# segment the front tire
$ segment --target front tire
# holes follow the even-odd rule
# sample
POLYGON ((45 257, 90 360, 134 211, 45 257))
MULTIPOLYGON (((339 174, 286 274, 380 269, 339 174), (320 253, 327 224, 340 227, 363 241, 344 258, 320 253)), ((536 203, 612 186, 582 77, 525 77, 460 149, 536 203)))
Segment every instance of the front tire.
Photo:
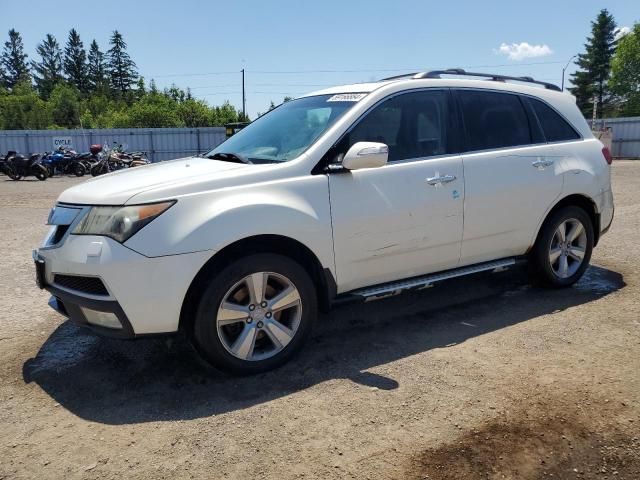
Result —
POLYGON ((555 288, 561 288, 571 286, 581 278, 589 264, 594 244, 594 228, 590 217, 581 207, 569 206, 558 210, 548 217, 542 228, 531 255, 530 264, 534 282, 546 287, 555 288))
POLYGON ((49 177, 47 169, 43 166, 36 171, 34 175, 39 181, 44 181, 49 177))
POLYGON ((77 177, 81 177, 84 176, 86 172, 86 168, 80 163, 78 163, 74 168, 74 173, 77 177))
POLYGON ((300 348, 310 333, 317 314, 317 300, 315 287, 310 277, 300 265, 287 257, 274 254, 254 254, 238 260, 225 268, 212 280, 201 296, 193 328, 193 341, 197 349, 204 358, 218 368, 236 374, 255 374, 276 368, 291 358, 300 348))

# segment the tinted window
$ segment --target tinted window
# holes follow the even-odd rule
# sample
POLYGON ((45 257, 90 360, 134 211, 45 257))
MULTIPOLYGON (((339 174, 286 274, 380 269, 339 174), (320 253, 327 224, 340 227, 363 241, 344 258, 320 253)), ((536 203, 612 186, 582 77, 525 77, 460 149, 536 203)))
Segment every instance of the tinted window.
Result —
POLYGON ((529 100, 540 123, 546 139, 549 142, 563 141, 572 140, 580 138, 574 129, 556 112, 542 101, 530 98, 529 100))
POLYGON ((360 141, 368 141, 386 143, 389 148, 389 161, 428 157, 448 153, 447 125, 449 121, 448 112, 448 93, 444 91, 422 91, 404 94, 393 97, 383 102, 366 115, 341 141, 338 147, 338 152, 344 154, 350 146, 360 141))
POLYGON ((472 91, 465 91, 461 90, 458 94, 460 99, 465 126, 467 142, 466 149, 470 151, 490 149, 530 144, 531 140, 528 119, 521 102, 517 95, 492 92, 472 91))

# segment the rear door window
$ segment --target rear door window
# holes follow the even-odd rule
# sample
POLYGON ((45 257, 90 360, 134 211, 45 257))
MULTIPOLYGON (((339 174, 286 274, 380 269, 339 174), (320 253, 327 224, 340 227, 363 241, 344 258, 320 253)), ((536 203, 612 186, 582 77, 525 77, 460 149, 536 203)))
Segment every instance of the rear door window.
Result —
POLYGON ((532 143, 528 118, 519 97, 514 94, 496 92, 467 90, 458 90, 457 94, 460 102, 466 133, 466 151, 484 150, 525 145, 532 143))
POLYGON ((533 98, 528 98, 539 121, 547 142, 554 142, 575 140, 580 138, 579 134, 573 128, 570 124, 548 105, 541 101, 533 98))

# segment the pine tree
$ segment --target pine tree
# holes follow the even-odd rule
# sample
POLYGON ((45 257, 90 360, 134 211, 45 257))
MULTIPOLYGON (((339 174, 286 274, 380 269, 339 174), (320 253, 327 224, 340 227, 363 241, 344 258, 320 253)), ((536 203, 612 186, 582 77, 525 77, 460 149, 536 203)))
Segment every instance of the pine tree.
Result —
POLYGON ((24 52, 24 48, 21 36, 14 28, 9 31, 9 40, 5 42, 3 51, 0 59, 0 63, 4 72, 2 80, 3 84, 6 88, 12 88, 22 81, 29 81, 29 67, 27 61, 27 56, 24 52))
POLYGON ((121 34, 117 30, 114 31, 110 40, 111 49, 108 52, 108 68, 112 87, 123 95, 130 90, 131 86, 135 81, 138 75, 136 69, 136 65, 131 59, 129 55, 126 51, 127 46, 121 34))
POLYGON ((107 69, 104 53, 100 51, 99 47, 95 39, 91 43, 88 55, 88 66, 87 70, 88 76, 88 85, 89 91, 95 92, 108 88, 107 69))
POLYGON ((76 30, 72 28, 69 33, 67 43, 64 52, 64 71, 70 84, 74 86, 81 92, 85 93, 88 91, 87 70, 87 63, 86 52, 79 35, 76 30))
POLYGON ((613 99, 607 83, 609 78, 611 67, 611 62, 616 46, 615 32, 616 28, 616 23, 613 16, 604 8, 598 15, 595 21, 591 22, 591 36, 587 38, 585 46, 585 53, 579 55, 576 62, 580 69, 571 76, 574 87, 569 90, 576 96, 578 106, 586 117, 591 117, 593 106, 593 98, 595 94, 598 104, 598 118, 602 117, 603 112, 607 112, 613 99))
POLYGON ((33 77, 37 89, 41 97, 47 99, 51 93, 56 84, 63 79, 62 70, 62 53, 55 37, 51 34, 47 34, 44 41, 37 46, 37 52, 42 59, 38 62, 32 61, 33 77))
POLYGON ((146 95, 146 87, 144 79, 144 77, 140 76, 137 81, 136 84, 135 96, 136 100, 140 100, 142 98, 146 95))

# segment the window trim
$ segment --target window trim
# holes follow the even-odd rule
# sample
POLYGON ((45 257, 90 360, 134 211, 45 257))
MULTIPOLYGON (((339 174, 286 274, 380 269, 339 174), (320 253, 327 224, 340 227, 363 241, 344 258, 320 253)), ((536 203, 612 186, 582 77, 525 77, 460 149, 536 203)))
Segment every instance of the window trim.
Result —
POLYGON ((355 120, 351 124, 327 150, 319 161, 312 170, 311 174, 322 174, 335 173, 345 171, 341 168, 329 169, 330 162, 327 156, 344 138, 346 135, 350 134, 369 113, 386 101, 401 95, 423 92, 430 92, 441 91, 445 93, 446 97, 448 111, 447 134, 447 149, 452 151, 444 154, 422 157, 416 157, 399 160, 389 161, 386 165, 393 165, 404 163, 426 160, 436 159, 460 155, 460 138, 459 129, 458 110, 453 97, 451 87, 440 86, 438 87, 421 87, 408 89, 390 94, 377 101, 367 109, 355 120))

